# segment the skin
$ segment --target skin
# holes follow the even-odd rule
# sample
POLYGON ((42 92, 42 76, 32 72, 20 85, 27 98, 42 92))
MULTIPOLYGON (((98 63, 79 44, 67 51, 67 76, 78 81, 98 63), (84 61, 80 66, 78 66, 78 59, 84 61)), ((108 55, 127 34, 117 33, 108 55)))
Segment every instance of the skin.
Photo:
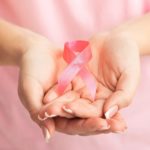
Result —
MULTIPOLYGON (((35 121, 41 128, 45 127, 51 135, 56 130, 64 133, 71 134, 87 135, 111 132, 119 131, 126 128, 123 120, 119 113, 118 113, 108 120, 103 118, 103 114, 112 106, 117 105, 120 109, 130 104, 136 88, 139 78, 139 72, 140 68, 139 61, 139 55, 146 55, 150 54, 150 41, 149 43, 150 30, 149 26, 150 22, 150 15, 148 14, 138 19, 124 24, 103 35, 103 34, 96 35, 90 40, 93 51, 93 56, 94 60, 92 60, 88 67, 96 78, 98 87, 104 92, 97 92, 97 105, 89 102, 89 98, 85 91, 85 88, 76 84, 79 79, 75 79, 68 91, 71 95, 75 95, 72 101, 64 105, 73 110, 73 114, 69 114, 63 110, 59 115, 62 113, 69 118, 81 115, 82 118, 67 119, 63 117, 51 118, 42 121, 37 118, 38 113, 41 116, 44 109, 47 111, 46 105, 53 99, 45 100, 44 97, 53 90, 57 80, 57 77, 66 65, 61 58, 62 50, 55 47, 45 38, 40 35, 14 25, 8 23, 4 21, 0 21, 0 65, 12 65, 20 67, 18 91, 21 101, 29 113, 33 121, 35 121), (95 108, 96 111, 91 111, 89 115, 85 112, 81 112, 85 106, 95 108), (101 115, 97 110, 103 105, 103 109, 101 115), (78 109, 72 106, 77 106, 78 102, 82 104, 78 109), (110 128, 105 128, 110 124, 110 128), (94 67, 96 63, 98 67, 94 67), (107 75, 111 73, 111 77, 107 75), (102 93, 106 93, 105 97, 102 93), (92 119, 87 117, 92 116, 92 119), (80 108, 80 114, 78 112, 80 108)), ((59 110, 62 109, 59 105, 59 110)), ((56 97, 55 100, 59 98, 60 97, 56 97)), ((66 92, 63 96, 66 96, 66 92)))
MULTIPOLYGON (((80 93, 80 98, 72 101, 71 103, 69 100, 67 104, 63 103, 57 107, 57 96, 54 98, 56 102, 49 102, 53 100, 51 97, 51 91, 46 94, 44 101, 47 105, 41 109, 40 114, 43 118, 46 111, 49 115, 54 114, 63 117, 69 117, 68 115, 64 116, 63 111, 65 111, 63 108, 64 106, 71 110, 73 115, 77 117, 87 118, 90 117, 101 117, 104 115, 102 111, 106 112, 112 107, 116 105, 121 109, 127 106, 131 103, 139 81, 140 75, 140 60, 139 55, 149 55, 149 49, 150 45, 146 37, 150 35, 150 30, 148 26, 147 26, 150 22, 150 16, 149 14, 137 20, 130 22, 124 24, 111 31, 111 33, 107 33, 95 35, 91 40, 91 44, 93 51, 94 58, 89 65, 89 69, 95 76, 97 80, 98 84, 98 90, 100 87, 100 92, 97 97, 94 103, 89 103, 90 98, 84 86, 79 79, 73 80, 73 85, 74 89, 73 90, 80 93)), ((53 88, 52 91, 56 91, 53 88)))
MULTIPOLYGON (((93 125, 92 121, 83 122, 85 121, 83 119, 74 121, 74 125, 72 127, 72 123, 67 120, 57 119, 56 120, 50 119, 44 121, 40 121, 37 117, 40 110, 44 105, 43 100, 44 96, 51 87, 55 84, 57 80, 57 76, 66 65, 63 61, 61 57, 62 53, 62 50, 55 47, 45 38, 37 34, 30 31, 11 24, 1 20, 0 23, 0 34, 1 32, 0 39, 0 65, 13 65, 19 67, 20 70, 19 75, 19 79, 18 92, 20 99, 22 103, 28 111, 30 115, 32 120, 34 121, 42 128, 46 127, 50 133, 53 133, 56 127, 57 130, 63 132, 70 134, 72 133, 77 134, 82 131, 83 133, 87 133, 90 129, 92 130, 93 125), (66 127, 59 125, 61 124, 65 124, 67 123, 66 127), (78 125, 82 123, 82 126, 78 125), (54 126, 55 122, 56 126, 54 126)), ((108 123, 105 120, 101 121, 101 119, 96 119, 94 126, 100 130, 100 127, 108 123)))
MULTIPOLYGON (((127 37, 123 35, 121 35, 114 37, 110 37, 106 34, 107 35, 99 35, 94 37, 91 41, 92 48, 94 52, 93 58, 89 65, 89 69, 95 76, 97 80, 97 89, 96 98, 94 102, 90 102, 90 96, 86 88, 80 79, 76 78, 72 83, 73 89, 76 93, 69 93, 73 95, 77 93, 80 94, 74 99, 67 98, 68 92, 66 94, 66 98, 57 97, 57 96, 53 99, 51 99, 51 95, 55 90, 48 92, 44 100, 45 106, 40 110, 40 115, 43 119, 46 111, 50 115, 56 115, 62 117, 71 117, 64 114, 65 109, 63 109, 64 106, 72 111, 72 115, 75 117, 85 118, 98 117, 106 121, 109 121, 104 118, 104 113, 108 111, 108 109, 116 105, 117 105, 120 109, 129 105, 130 104, 136 90, 139 81, 140 73, 140 61, 139 50, 136 44, 127 37), (98 42, 102 40, 104 42, 98 42), (100 56, 96 59, 96 56, 100 56)), ((126 128, 125 122, 121 121, 124 122, 114 130, 110 128, 107 130, 108 125, 104 127, 109 133, 111 131, 113 132, 124 131, 126 128)), ((109 124, 111 127, 115 126, 110 120, 109 124)), ((100 133, 95 130, 90 134, 96 133, 100 133)))

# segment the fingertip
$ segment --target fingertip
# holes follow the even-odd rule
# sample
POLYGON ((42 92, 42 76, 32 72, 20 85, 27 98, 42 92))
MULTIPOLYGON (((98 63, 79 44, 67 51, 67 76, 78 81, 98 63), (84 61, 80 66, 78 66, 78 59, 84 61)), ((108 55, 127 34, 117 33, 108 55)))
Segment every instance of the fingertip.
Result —
MULTIPOLYGON (((78 107, 77 103, 78 105, 77 101, 78 103, 77 99, 76 101, 74 101, 67 103, 62 106, 63 111, 67 112, 68 113, 73 115, 73 114, 78 116, 79 118, 78 113, 80 113, 80 110, 76 108, 78 108, 78 107)), ((80 108, 84 106, 80 105, 81 107, 80 108)))
POLYGON ((123 132, 122 133, 127 130, 127 125, 123 118, 119 116, 121 115, 118 115, 118 112, 114 117, 108 120, 107 120, 111 126, 111 131, 115 133, 117 132, 117 133, 121 132, 119 133, 123 132))
POLYGON ((53 119, 48 119, 44 121, 42 127, 43 134, 45 139, 45 142, 48 143, 53 135, 54 135, 55 131, 55 123, 53 119))
POLYGON ((110 106, 112 107, 108 108, 107 112, 106 110, 104 114, 106 119, 110 119, 117 113, 119 109, 118 105, 113 105, 115 106, 110 106))
POLYGON ((63 110, 71 114, 73 114, 77 117, 85 118, 94 117, 99 117, 101 112, 91 103, 88 102, 90 101, 83 99, 78 99, 75 101, 71 102, 64 105, 63 106, 63 110))
POLYGON ((87 122, 86 120, 85 125, 89 125, 85 128, 87 128, 92 131, 100 131, 107 130, 111 127, 110 126, 106 119, 103 119, 98 117, 95 117, 87 119, 87 122))
POLYGON ((42 132, 44 137, 45 142, 48 143, 49 143, 51 136, 51 135, 49 131, 46 127, 42 126, 44 127, 40 127, 42 128, 42 132))
POLYGON ((66 112, 70 114, 73 114, 73 111, 69 106, 65 105, 61 107, 63 108, 62 109, 66 112))
POLYGON ((59 113, 59 110, 57 106, 56 105, 52 105, 49 104, 45 105, 39 112, 37 117, 39 119, 37 120, 44 121, 48 118, 52 118, 56 117, 59 113))
POLYGON ((106 100, 104 103, 104 105, 103 110, 105 114, 108 110, 109 112, 109 109, 115 106, 118 106, 118 108, 119 108, 118 104, 116 98, 115 100, 112 96, 112 99, 111 97, 107 99, 106 100))
POLYGON ((53 118, 57 116, 58 115, 54 114, 49 115, 46 111, 45 113, 45 117, 48 118, 53 118))
POLYGON ((38 113, 38 117, 37 117, 39 121, 43 121, 47 119, 46 117, 41 117, 38 113))

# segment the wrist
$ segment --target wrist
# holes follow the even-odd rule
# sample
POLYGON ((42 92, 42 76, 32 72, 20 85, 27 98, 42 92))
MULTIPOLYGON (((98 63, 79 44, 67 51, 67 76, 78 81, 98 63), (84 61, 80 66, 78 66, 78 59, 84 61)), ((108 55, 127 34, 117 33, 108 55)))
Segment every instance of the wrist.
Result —
POLYGON ((38 55, 39 57, 43 55, 48 55, 46 56, 50 55, 51 56, 56 55, 56 53, 57 51, 57 54, 62 52, 61 51, 61 50, 55 47, 54 46, 54 45, 49 42, 48 39, 40 35, 28 30, 24 30, 22 35, 21 36, 20 38, 19 36, 20 42, 21 43, 16 46, 16 49, 20 49, 19 50, 16 61, 17 66, 20 66, 20 63, 23 61, 21 60, 25 58, 29 59, 26 57, 31 57, 33 58, 38 55))
POLYGON ((142 55, 143 54, 138 42, 137 42, 129 32, 110 32, 110 33, 105 42, 105 44, 108 44, 110 40, 110 42, 114 41, 118 41, 115 43, 122 43, 123 48, 124 47, 133 46, 133 50, 134 50, 138 51, 139 55, 142 55))
POLYGON ((3 65, 17 65, 22 54, 25 49, 26 42, 24 40, 26 36, 25 31, 24 29, 15 25, 14 25, 2 20, 0 20, 0 52, 0 64, 3 65))
POLYGON ((37 48, 40 42, 40 40, 38 36, 36 36, 36 34, 28 30, 24 29, 16 36, 16 39, 13 46, 14 48, 15 54, 16 54, 14 58, 14 64, 18 66, 19 66, 20 63, 22 58, 27 51, 32 50, 34 46, 37 46, 37 48))
POLYGON ((110 32, 113 37, 113 35, 116 36, 120 36, 118 35, 123 36, 127 36, 125 37, 131 40, 129 41, 133 41, 137 45, 139 50, 139 54, 142 56, 143 55, 148 55, 150 54, 149 47, 147 43, 146 36, 142 34, 140 34, 138 33, 142 31, 139 31, 139 32, 135 30, 135 32, 133 29, 133 31, 130 29, 128 29, 128 25, 124 25, 126 26, 121 27, 123 26, 120 27, 119 25, 117 28, 115 28, 110 32))
POLYGON ((39 60, 40 62, 42 58, 47 58, 47 56, 50 60, 52 59, 56 59, 56 60, 62 56, 62 49, 56 47, 46 38, 40 35, 33 32, 26 30, 22 38, 21 50, 20 57, 18 60, 17 64, 19 67, 23 64, 28 62, 33 61, 35 62, 39 60))
POLYGON ((0 58, 0 65, 14 65, 18 66, 19 65, 23 55, 28 51, 34 49, 33 46, 37 48, 34 48, 39 50, 41 46, 41 50, 46 49, 48 48, 45 48, 51 45, 47 39, 31 31, 20 27, 0 20, 0 58))
POLYGON ((48 56, 51 54, 51 56, 55 53, 61 51, 60 49, 56 48, 44 37, 31 31, 20 27, 7 22, 2 20, 0 20, 0 61, 0 65, 14 65, 19 66, 21 62, 22 58, 26 53, 30 52, 30 55, 32 52, 32 57, 37 54, 40 56, 42 53, 48 56))

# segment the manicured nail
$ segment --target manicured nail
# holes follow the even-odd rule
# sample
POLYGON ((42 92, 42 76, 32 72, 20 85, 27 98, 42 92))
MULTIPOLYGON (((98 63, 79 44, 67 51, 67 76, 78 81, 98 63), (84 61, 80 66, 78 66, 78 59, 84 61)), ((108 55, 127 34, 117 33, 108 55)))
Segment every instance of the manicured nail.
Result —
POLYGON ((38 116, 38 119, 41 121, 43 121, 47 119, 47 117, 41 118, 39 114, 38 116))
POLYGON ((106 120, 107 119, 109 119, 115 115, 118 111, 118 106, 116 105, 112 107, 105 113, 106 120))
POLYGON ((54 114, 49 115, 46 111, 45 113, 45 117, 48 118, 52 118, 58 116, 54 114))
POLYGON ((48 143, 51 137, 51 136, 47 128, 46 127, 42 127, 42 129, 44 137, 46 143, 48 143))
POLYGON ((73 114, 73 111, 70 109, 66 108, 66 106, 61 107, 64 108, 62 109, 68 113, 73 114))

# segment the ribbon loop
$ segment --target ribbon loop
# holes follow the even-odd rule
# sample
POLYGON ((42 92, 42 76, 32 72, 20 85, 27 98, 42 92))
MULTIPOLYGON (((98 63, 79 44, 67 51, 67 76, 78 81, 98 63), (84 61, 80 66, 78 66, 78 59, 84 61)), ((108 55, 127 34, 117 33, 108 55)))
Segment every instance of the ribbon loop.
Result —
POLYGON ((65 61, 69 64, 66 69, 65 69, 61 75, 58 80, 58 85, 57 90, 59 94, 63 94, 63 93, 68 85, 74 78, 77 75, 79 75, 85 83, 90 93, 92 101, 93 100, 95 99, 96 87, 95 80, 92 74, 86 69, 86 65, 90 60, 92 58, 92 54, 89 43, 88 41, 73 41, 71 42, 66 42, 64 46, 64 50, 63 57, 65 61))

